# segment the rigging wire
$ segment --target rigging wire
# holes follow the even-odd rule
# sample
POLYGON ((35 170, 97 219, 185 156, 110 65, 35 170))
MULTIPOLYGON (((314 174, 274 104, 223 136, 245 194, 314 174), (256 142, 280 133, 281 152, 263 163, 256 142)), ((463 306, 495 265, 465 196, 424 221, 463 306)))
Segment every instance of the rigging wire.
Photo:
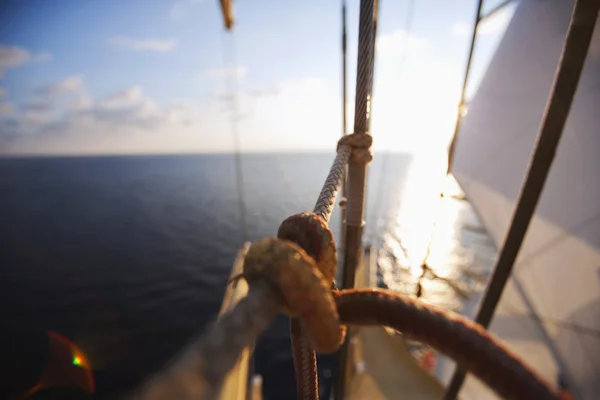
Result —
POLYGON ((244 190, 243 167, 241 153, 241 144, 239 128, 239 121, 240 119, 238 94, 239 90, 238 69, 236 53, 235 38, 233 31, 222 30, 223 52, 223 61, 227 79, 227 97, 230 103, 231 114, 230 127, 233 138, 234 154, 235 173, 237 196, 239 211, 242 244, 248 240, 248 236, 245 195, 244 190), (225 51, 229 48, 229 54, 225 51))
POLYGON ((427 261, 430 256, 433 244, 433 240, 442 206, 442 202, 451 169, 457 135, 460 125, 463 110, 466 103, 465 96, 469 81, 469 75, 475 48, 478 28, 481 21, 481 12, 483 4, 483 0, 478 0, 477 5, 476 16, 473 28, 467 63, 459 105, 459 110, 456 121, 455 127, 449 147, 448 152, 448 157, 445 176, 437 206, 434 215, 434 219, 430 230, 429 239, 425 255, 422 260, 421 267, 423 272, 418 282, 417 291, 418 298, 422 292, 421 280, 425 276, 426 270, 432 270, 427 261))
MULTIPOLYGON (((375 216, 375 225, 371 224, 372 227, 370 236, 372 241, 377 239, 377 228, 380 215, 381 200, 385 190, 385 183, 384 185, 390 152, 388 148, 382 158, 382 166, 377 185, 374 210, 375 216)), ((411 34, 414 17, 414 12, 415 0, 408 0, 407 13, 405 23, 405 32, 406 44, 404 50, 400 59, 399 68, 401 74, 405 66, 410 43, 409 40, 411 34)), ((364 220, 369 220, 366 216, 364 220)), ((368 216, 368 207, 366 212, 368 216)))

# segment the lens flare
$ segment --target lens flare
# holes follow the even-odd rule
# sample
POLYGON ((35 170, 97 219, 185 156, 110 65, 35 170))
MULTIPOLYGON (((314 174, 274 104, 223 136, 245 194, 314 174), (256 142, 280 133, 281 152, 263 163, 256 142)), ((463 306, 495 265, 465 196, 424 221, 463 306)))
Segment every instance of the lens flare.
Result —
POLYGON ((49 330, 50 349, 46 367, 39 381, 28 393, 29 396, 38 391, 43 389, 54 388, 79 388, 90 394, 94 393, 95 388, 91 365, 83 352, 72 342, 64 336, 49 330))

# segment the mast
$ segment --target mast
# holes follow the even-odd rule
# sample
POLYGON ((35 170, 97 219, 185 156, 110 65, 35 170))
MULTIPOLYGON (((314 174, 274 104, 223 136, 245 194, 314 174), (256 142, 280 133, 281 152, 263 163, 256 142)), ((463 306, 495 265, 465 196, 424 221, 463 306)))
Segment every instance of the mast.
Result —
MULTIPOLYGON (((342 2, 342 120, 342 136, 344 136, 348 133, 347 130, 347 43, 346 20, 346 1, 344 0, 342 2)), ((346 232, 346 206, 345 201, 347 194, 346 177, 342 183, 342 194, 341 196, 344 201, 340 203, 341 221, 341 231, 340 250, 343 252, 345 248, 346 232)), ((347 174, 347 167, 346 172, 345 177, 347 174)))
MULTIPOLYGON (((355 103, 354 133, 364 133, 369 134, 370 125, 374 61, 375 29, 377 18, 378 0, 361 0, 360 4, 359 33, 355 103)), ((346 213, 346 244, 344 250, 342 288, 350 288, 354 287, 356 269, 360 260, 362 240, 366 182, 366 164, 354 163, 350 160, 348 167, 348 193, 346 213)), ((335 398, 341 400, 345 398, 348 353, 349 333, 340 350, 337 376, 335 390, 335 398)))
POLYGON ((226 30, 231 31, 233 27, 234 22, 233 9, 233 0, 220 0, 220 3, 224 20, 224 23, 226 30))
POLYGON ((343 117, 342 126, 342 135, 347 135, 347 41, 346 18, 346 1, 344 0, 342 2, 342 80, 343 78, 342 87, 342 95, 343 99, 342 110, 343 117))
MULTIPOLYGON (((509 277, 533 216, 554 159, 581 75, 591 41, 600 6, 600 0, 576 0, 552 88, 540 127, 536 143, 505 241, 500 253, 494 272, 475 320, 484 327, 488 327, 509 277)), ((456 369, 444 399, 455 399, 465 379, 466 373, 463 369, 456 369)))

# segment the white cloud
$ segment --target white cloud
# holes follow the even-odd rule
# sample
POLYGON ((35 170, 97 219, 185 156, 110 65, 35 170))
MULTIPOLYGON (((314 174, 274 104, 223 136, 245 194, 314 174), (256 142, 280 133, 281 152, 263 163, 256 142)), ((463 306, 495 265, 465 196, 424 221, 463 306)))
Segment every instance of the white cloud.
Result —
POLYGON ((65 78, 57 82, 43 87, 37 90, 37 92, 46 96, 53 96, 58 95, 64 93, 75 92, 73 93, 84 91, 84 79, 82 75, 73 75, 65 78))
MULTIPOLYGON (((47 87, 46 92, 61 92, 70 87, 70 96, 48 96, 58 112, 34 115, 18 109, 0 128, 11 135, 0 147, 4 153, 73 154, 204 152, 232 151, 233 147, 231 133, 232 109, 223 96, 214 96, 204 101, 180 99, 166 104, 155 101, 139 86, 131 86, 99 98, 88 98, 83 83, 66 85, 64 80, 47 87)), ((452 131, 462 74, 459 69, 439 58, 434 48, 423 38, 408 36, 403 30, 380 36, 377 50, 385 55, 377 67, 372 129, 375 135, 375 149, 416 150, 431 148, 435 142, 442 148, 444 141, 452 131), (400 59, 408 44, 410 52, 417 51, 417 56, 408 58, 404 72, 399 73, 400 59)), ((341 132, 341 109, 337 82, 328 82, 312 77, 282 81, 268 90, 242 92, 238 94, 238 118, 244 116, 239 128, 243 151, 286 150, 333 150, 341 132)), ((246 69, 242 65, 204 70, 201 74, 205 79, 214 79, 218 86, 225 77, 246 74, 246 69)), ((349 107, 348 123, 351 131, 353 109, 349 107)), ((214 86, 215 93, 229 93, 214 86)))
POLYGON ((46 51, 42 51, 42 52, 36 54, 32 57, 33 61, 38 62, 46 62, 52 60, 52 54, 46 51))
POLYGON ((11 68, 15 68, 31 60, 31 55, 28 50, 18 47, 7 47, 0 45, 0 77, 5 73, 7 69, 11 68))
MULTIPOLYGON (((504 31, 507 27, 512 17, 514 9, 513 7, 509 7, 504 10, 499 11, 487 19, 483 20, 478 28, 477 34, 485 36, 499 33, 504 31)), ((463 21, 457 21, 452 27, 452 34, 459 37, 470 37, 472 34, 473 24, 463 21)))
POLYGON ((277 86, 272 86, 274 87, 270 87, 262 89, 258 89, 250 91, 247 93, 250 97, 255 98, 267 97, 276 96, 280 94, 281 93, 281 89, 277 86))
POLYGON ((203 2, 205 0, 174 0, 169 12, 169 16, 174 19, 179 20, 185 17, 186 14, 195 6, 203 2))
POLYGON ((0 116, 9 116, 14 114, 16 110, 12 103, 7 103, 0 103, 0 116))
POLYGON ((232 77, 237 75, 238 79, 244 78, 247 72, 246 67, 239 65, 237 66, 232 66, 216 68, 212 68, 206 69, 202 72, 202 76, 206 78, 219 78, 232 77))
POLYGON ((414 51, 421 50, 427 46, 428 40, 425 38, 414 35, 410 35, 403 30, 397 30, 387 34, 382 34, 377 37, 376 48, 378 54, 386 56, 389 55, 399 55, 407 51, 414 51))
MULTIPOLYGON (((1 152, 39 154, 79 154, 189 152, 227 152, 232 150, 231 121, 227 114, 231 112, 220 100, 190 101, 183 98, 161 106, 146 95, 141 87, 134 86, 86 103, 86 108, 65 107, 62 114, 55 113, 51 116, 27 114, 22 110, 11 120, 10 137, 0 144, 1 152)), ((249 92, 239 96, 240 113, 245 115, 244 122, 240 126, 243 150, 250 151, 278 148, 301 150, 318 148, 331 150, 338 139, 339 133, 337 113, 338 96, 321 81, 309 78, 282 82, 277 91, 266 95, 249 92)))
POLYGON ((174 49, 177 43, 175 39, 170 38, 166 39, 148 38, 136 38, 121 36, 117 37, 113 37, 108 40, 109 43, 114 46, 125 50, 143 52, 141 51, 152 52, 168 52, 174 49))
POLYGON ((470 35, 472 31, 472 24, 470 24, 464 21, 460 21, 455 23, 452 27, 452 34, 459 37, 466 37, 470 35))
POLYGON ((30 102, 22 108, 24 109, 22 110, 33 112, 38 112, 43 113, 48 112, 53 109, 54 109, 54 104, 51 102, 47 100, 43 99, 37 99, 30 102))
POLYGON ((69 108, 74 111, 81 110, 85 110, 91 108, 93 104, 93 102, 91 98, 84 94, 81 94, 80 96, 69 104, 69 108))
POLYGON ((26 111, 20 115, 20 123, 28 130, 32 129, 36 129, 45 125, 52 122, 55 118, 54 112, 48 111, 42 111, 32 110, 30 111, 26 111))
POLYGON ((110 94, 98 102, 98 106, 105 108, 119 108, 126 107, 137 104, 144 100, 143 92, 141 87, 137 85, 111 94, 110 94))
POLYGON ((11 47, 0 44, 0 78, 3 77, 7 70, 16 68, 31 62, 43 62, 51 59, 51 55, 47 52, 43 52, 35 54, 24 48, 17 46, 13 46, 11 47))

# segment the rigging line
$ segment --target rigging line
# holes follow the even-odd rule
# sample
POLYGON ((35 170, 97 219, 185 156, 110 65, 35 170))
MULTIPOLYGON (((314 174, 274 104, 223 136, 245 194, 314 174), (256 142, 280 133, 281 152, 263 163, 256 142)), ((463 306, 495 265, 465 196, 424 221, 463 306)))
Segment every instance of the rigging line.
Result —
POLYGON ((248 235, 244 186, 242 161, 241 152, 241 143, 239 129, 239 120, 240 116, 239 112, 238 93, 239 89, 238 72, 234 32, 222 31, 223 47, 223 59, 227 83, 227 96, 230 103, 231 113, 230 125, 233 138, 236 187, 237 192, 242 244, 248 240, 248 235), (231 65, 228 65, 228 56, 226 52, 227 47, 230 51, 231 65), (227 43, 228 36, 231 40, 227 43))
MULTIPOLYGON (((370 236, 372 240, 377 240, 377 229, 380 213, 381 199, 385 190, 384 182, 386 174, 390 150, 386 148, 386 151, 383 155, 381 171, 379 176, 376 193, 375 203, 376 205, 374 209, 375 215, 375 225, 371 224, 371 234, 370 236)), ((406 44, 399 63, 399 75, 401 75, 404 69, 408 55, 409 47, 410 43, 409 39, 411 34, 414 17, 414 12, 415 0, 408 0, 407 13, 405 23, 405 32, 406 44)), ((369 208, 365 210, 366 215, 365 220, 368 220, 369 208)))
POLYGON ((448 177, 451 171, 451 167, 453 159, 454 151, 457 135, 460 125, 462 115, 461 113, 464 108, 466 91, 469 80, 470 70, 473 58, 478 28, 481 21, 481 12, 483 5, 483 0, 478 0, 475 20, 472 33, 467 64, 465 71, 458 112, 455 127, 449 147, 448 154, 448 158, 446 170, 446 178, 443 183, 439 201, 435 211, 435 217, 431 228, 429 240, 425 255, 422 262, 422 268, 428 268, 427 261, 431 253, 431 249, 439 215, 441 208, 441 203, 443 198, 448 177))
MULTIPOLYGON (((495 312, 506 284, 512 273, 517 258, 535 212, 553 163, 576 92, 589 50, 600 9, 600 0, 575 0, 561 54, 538 133, 535 146, 530 159, 520 191, 497 262, 476 316, 475 321, 487 328, 495 312)), ((455 399, 460 390, 466 375, 466 370, 456 369, 448 387, 445 399, 455 399)), ((580 397, 577 386, 573 386, 576 397, 580 397)), ((567 375, 567 380, 570 384, 573 380, 567 375)))
POLYGON ((517 307, 507 303, 503 305, 507 310, 511 316, 522 316, 537 321, 547 324, 552 325, 580 334, 589 336, 600 339, 600 330, 560 319, 550 317, 542 316, 532 312, 522 313, 518 311, 517 307))

